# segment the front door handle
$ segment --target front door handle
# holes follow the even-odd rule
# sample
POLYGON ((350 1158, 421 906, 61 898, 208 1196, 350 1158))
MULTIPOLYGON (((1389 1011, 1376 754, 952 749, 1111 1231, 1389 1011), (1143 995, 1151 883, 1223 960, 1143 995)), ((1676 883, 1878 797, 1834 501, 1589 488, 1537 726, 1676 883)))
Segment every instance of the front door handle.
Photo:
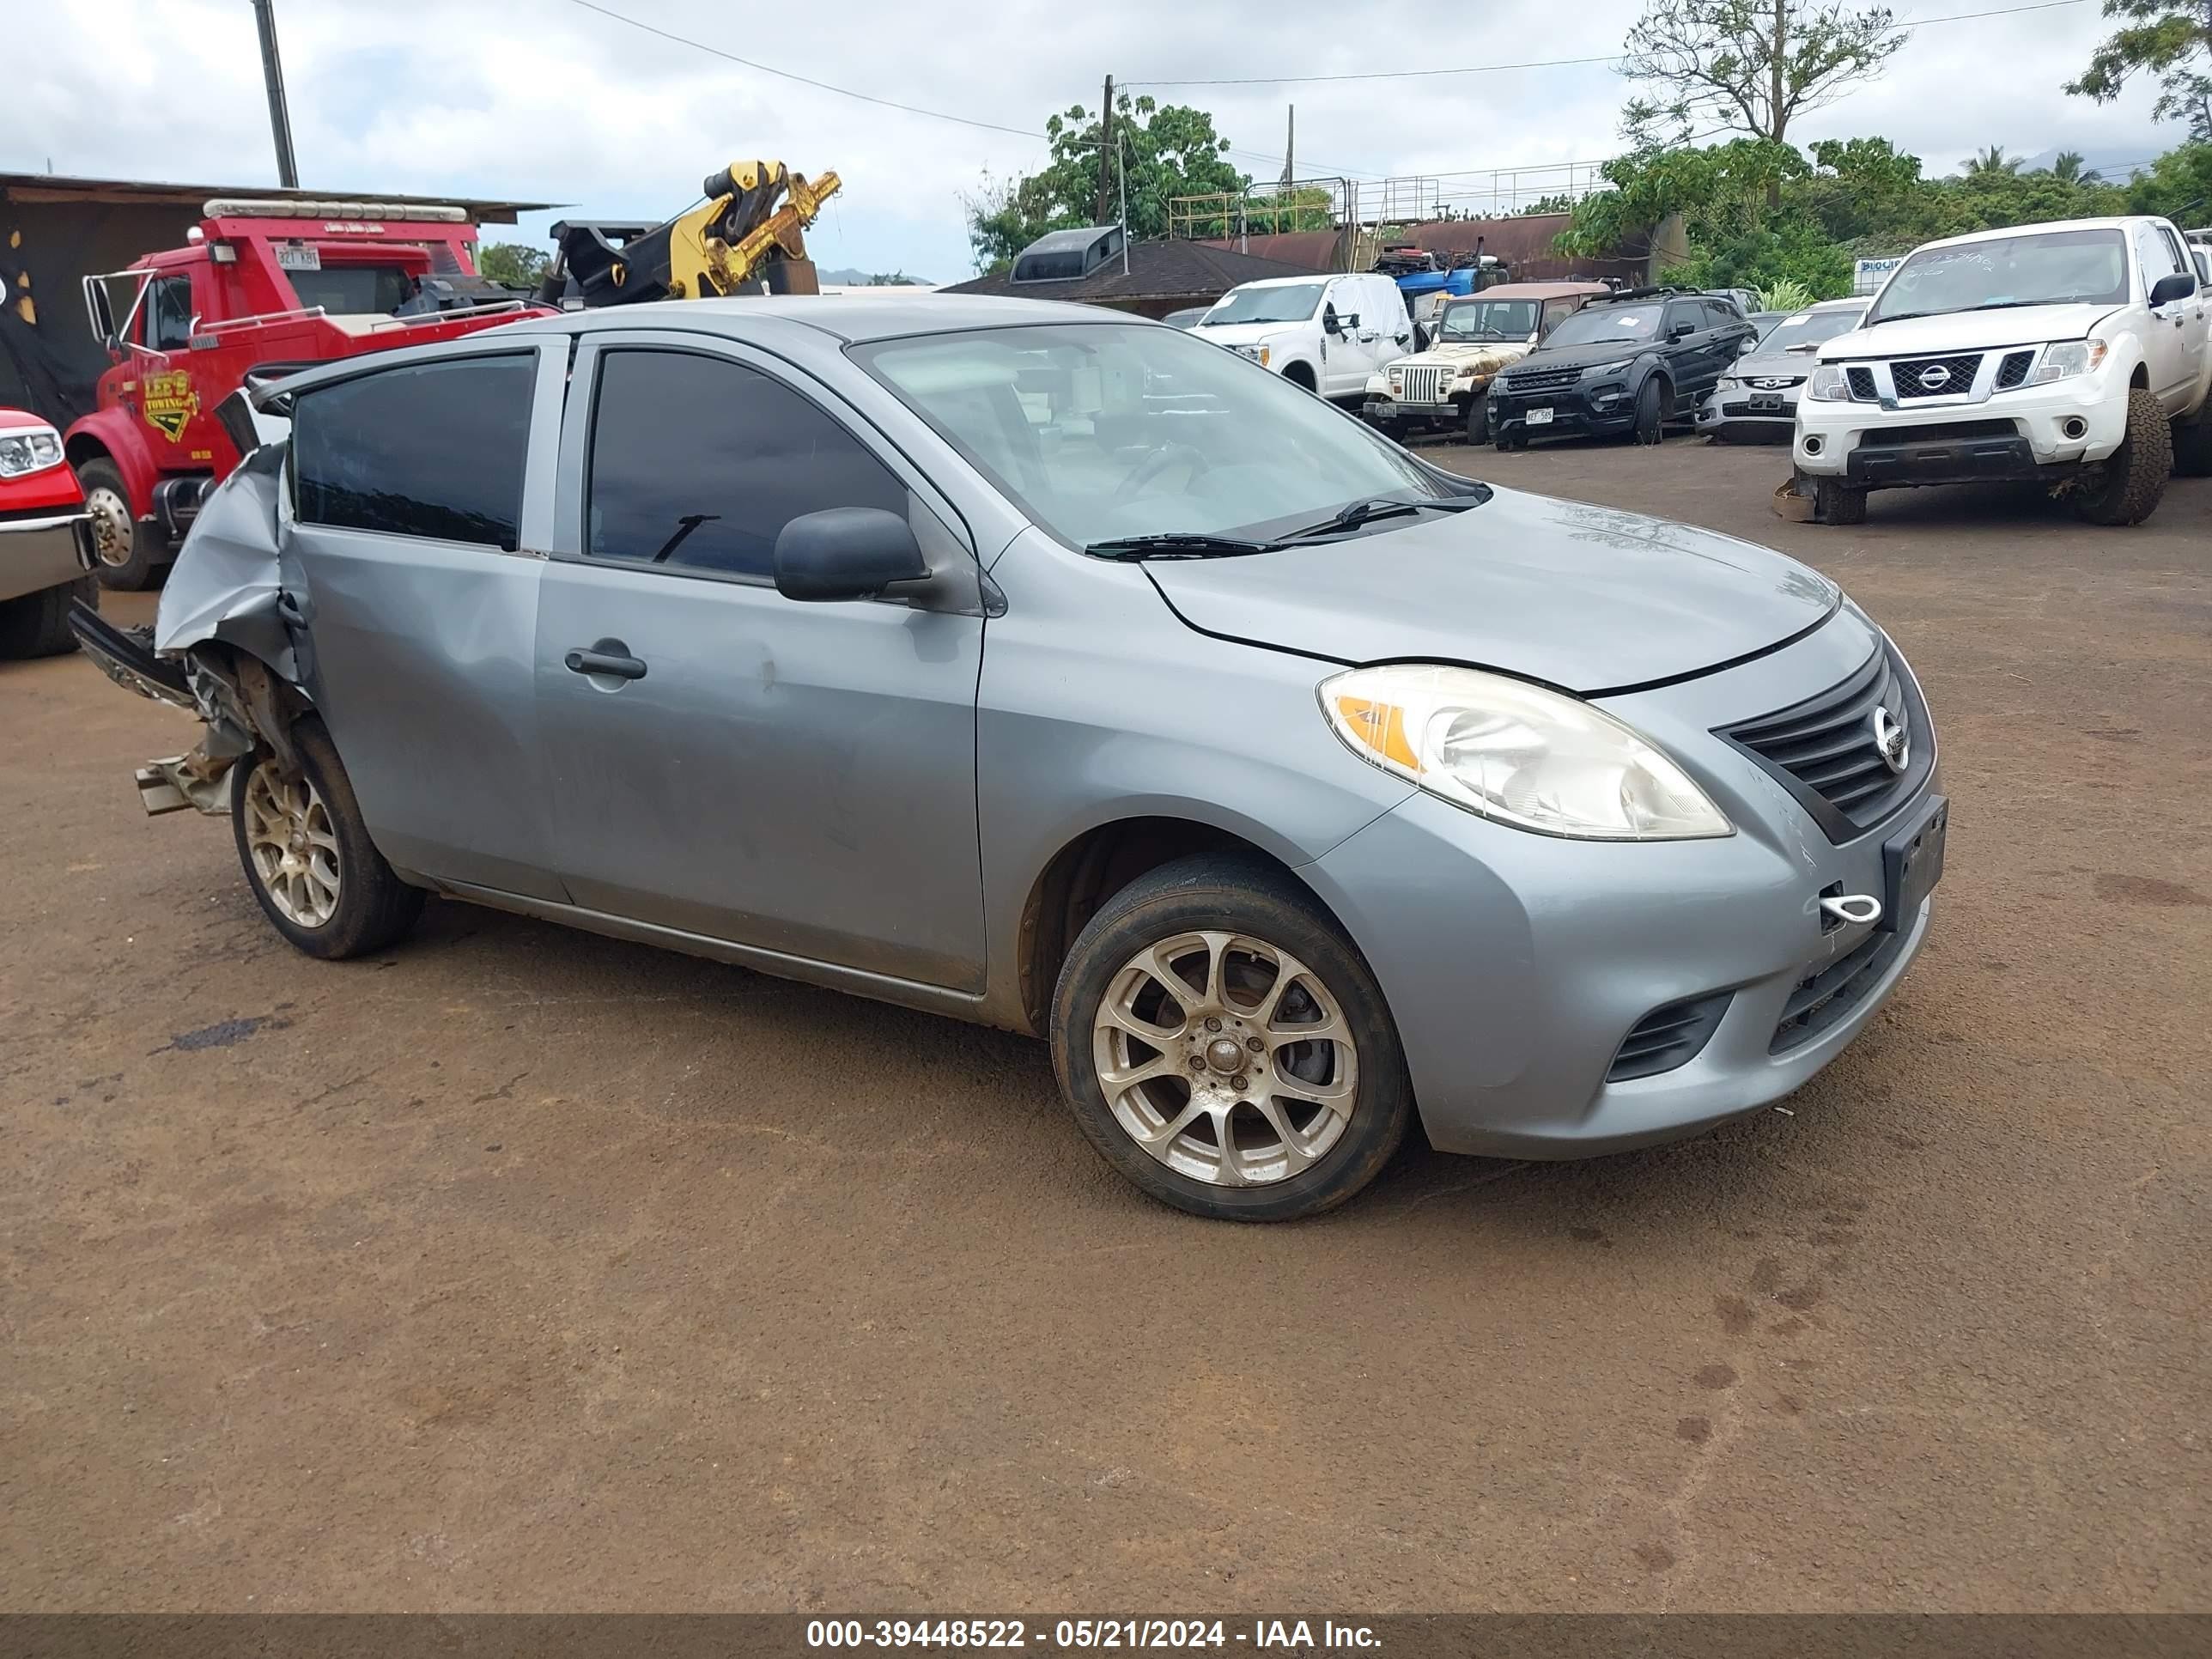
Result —
POLYGON ((629 681, 641 680, 647 673, 646 662, 629 653, 629 647, 618 639, 600 639, 590 647, 572 648, 565 654, 564 664, 569 672, 587 676, 605 676, 629 681))

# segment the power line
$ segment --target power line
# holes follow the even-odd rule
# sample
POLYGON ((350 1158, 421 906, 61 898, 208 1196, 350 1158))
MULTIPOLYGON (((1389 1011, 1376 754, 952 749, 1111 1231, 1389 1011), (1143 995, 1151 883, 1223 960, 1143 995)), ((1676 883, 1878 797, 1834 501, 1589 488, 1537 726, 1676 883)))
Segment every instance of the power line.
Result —
MULTIPOLYGON (((1625 53, 1457 67, 1328 74, 1146 80, 1130 79, 1120 83, 1127 87, 1167 88, 1221 86, 1274 86, 1323 82, 1344 82, 1477 75, 1594 64, 1616 64, 1627 60, 1625 53)), ((1898 26, 1905 32, 1936 24, 2020 14, 2087 3, 2087 0, 2036 0, 2031 3, 1917 20, 1898 26)))
POLYGON ((570 0, 570 3, 628 26, 766 75, 793 82, 822 91, 899 112, 1031 139, 1047 139, 1048 136, 1041 131, 1017 128, 920 106, 839 86, 753 60, 630 16, 591 0, 570 0))

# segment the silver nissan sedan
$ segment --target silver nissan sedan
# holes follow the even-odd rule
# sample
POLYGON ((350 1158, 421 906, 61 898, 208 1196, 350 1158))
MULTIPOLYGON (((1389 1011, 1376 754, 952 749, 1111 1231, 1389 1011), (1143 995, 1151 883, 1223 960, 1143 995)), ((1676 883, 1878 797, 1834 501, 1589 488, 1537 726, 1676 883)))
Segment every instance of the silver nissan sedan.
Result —
POLYGON ((1372 1182, 1415 1120, 1441 1150, 1539 1158, 1609 1152, 1688 1133, 1784 1097, 1838 1054, 1894 988, 1925 939, 1948 823, 1929 710, 1908 665, 1878 625, 1822 576, 1773 552, 1706 531, 1492 488, 1437 471, 1280 377, 1174 329, 1075 307, 940 295, 678 302, 573 314, 313 368, 225 411, 243 445, 284 422, 204 504, 146 637, 79 615, 80 638, 118 681, 198 714, 201 744, 139 771, 145 805, 228 814, 247 880, 275 928, 311 957, 343 958, 391 947, 434 892, 1043 1037, 1082 1131, 1139 1188, 1197 1215, 1259 1220, 1311 1215, 1372 1182))

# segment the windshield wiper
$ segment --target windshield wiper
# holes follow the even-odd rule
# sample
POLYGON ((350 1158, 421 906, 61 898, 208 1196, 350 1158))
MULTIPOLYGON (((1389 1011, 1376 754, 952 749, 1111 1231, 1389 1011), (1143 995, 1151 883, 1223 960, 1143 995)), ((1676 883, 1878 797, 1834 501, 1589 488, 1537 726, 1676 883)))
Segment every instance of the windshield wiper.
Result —
POLYGON ((1297 540, 1348 532, 1376 520, 1432 510, 1456 512, 1480 505, 1487 497, 1462 497, 1408 501, 1382 495, 1354 501, 1325 520, 1287 532, 1283 540, 1297 540))
POLYGON ((1086 544, 1085 551, 1095 556, 1121 562, 1138 562, 1150 559, 1195 558, 1241 556, 1276 550, 1281 544, 1204 532, 1176 532, 1131 536, 1107 539, 1086 544))

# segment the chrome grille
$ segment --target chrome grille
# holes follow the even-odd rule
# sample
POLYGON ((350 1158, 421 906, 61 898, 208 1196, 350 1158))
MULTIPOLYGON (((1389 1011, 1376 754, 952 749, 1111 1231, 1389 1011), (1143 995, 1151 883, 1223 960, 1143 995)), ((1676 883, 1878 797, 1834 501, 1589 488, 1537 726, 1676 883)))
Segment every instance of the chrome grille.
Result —
POLYGON ((1718 732, 1785 784, 1835 842, 1847 842, 1878 823, 1915 794, 1932 768, 1933 734, 1925 708, 1914 694, 1909 677, 1885 643, 1857 672, 1826 692, 1772 714, 1718 732), (1904 771, 1893 771, 1874 737, 1874 714, 1878 707, 1906 730, 1910 745, 1904 771))
POLYGON ((1436 404, 1443 401, 1442 390, 1449 371, 1443 366, 1416 366, 1392 371, 1391 377, 1394 392, 1402 401, 1418 404, 1436 404))
POLYGON ((1978 353, 1893 362, 1891 366, 1891 376, 1897 397, 1901 400, 1917 398, 1965 395, 1971 390, 1983 356, 1978 353))

